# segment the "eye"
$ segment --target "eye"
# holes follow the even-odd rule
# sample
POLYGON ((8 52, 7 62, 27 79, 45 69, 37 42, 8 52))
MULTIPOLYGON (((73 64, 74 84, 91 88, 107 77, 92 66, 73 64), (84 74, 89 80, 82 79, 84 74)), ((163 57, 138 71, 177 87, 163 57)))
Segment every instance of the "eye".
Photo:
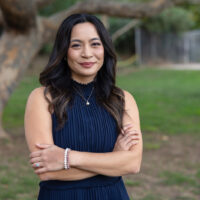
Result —
POLYGON ((101 44, 97 42, 93 43, 92 42, 92 46, 100 46, 101 44))
POLYGON ((70 47, 78 48, 76 47, 80 47, 80 45, 78 44, 74 44, 70 47))

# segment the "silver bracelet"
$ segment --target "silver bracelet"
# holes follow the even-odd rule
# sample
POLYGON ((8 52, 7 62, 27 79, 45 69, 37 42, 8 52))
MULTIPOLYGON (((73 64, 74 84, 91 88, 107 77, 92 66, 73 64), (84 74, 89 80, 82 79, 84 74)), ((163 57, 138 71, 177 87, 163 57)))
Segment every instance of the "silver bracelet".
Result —
POLYGON ((70 148, 66 148, 65 150, 64 157, 64 169, 66 169, 66 170, 70 168, 69 163, 69 152, 71 149, 70 148))

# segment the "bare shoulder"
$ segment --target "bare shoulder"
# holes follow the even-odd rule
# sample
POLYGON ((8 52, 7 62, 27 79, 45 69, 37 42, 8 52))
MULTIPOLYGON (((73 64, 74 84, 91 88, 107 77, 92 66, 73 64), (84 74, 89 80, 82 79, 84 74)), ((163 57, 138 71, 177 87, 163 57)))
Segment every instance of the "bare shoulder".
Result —
MULTIPOLYGON (((31 92, 28 98, 28 99, 39 100, 45 100, 44 92, 45 88, 46 87, 42 86, 37 88, 36 88, 33 90, 31 92)), ((47 96, 49 100, 51 100, 51 96, 48 92, 47 96)))
POLYGON ((136 102, 132 94, 129 92, 125 90, 123 90, 124 94, 125 102, 125 109, 129 108, 127 109, 135 107, 135 109, 138 109, 137 106, 136 102))
MULTIPOLYGON (((27 107, 31 106, 32 107, 43 108, 41 107, 48 108, 49 103, 48 102, 45 97, 44 94, 45 87, 43 86, 36 88, 32 90, 28 97, 27 102, 27 107)), ((52 99, 50 94, 48 92, 47 97, 51 102, 52 99)))
POLYGON ((124 94, 125 104, 125 111, 123 117, 123 123, 124 125, 129 123, 133 123, 135 127, 135 129, 140 131, 140 123, 139 112, 137 104, 132 94, 129 92, 125 90, 123 90, 124 94))

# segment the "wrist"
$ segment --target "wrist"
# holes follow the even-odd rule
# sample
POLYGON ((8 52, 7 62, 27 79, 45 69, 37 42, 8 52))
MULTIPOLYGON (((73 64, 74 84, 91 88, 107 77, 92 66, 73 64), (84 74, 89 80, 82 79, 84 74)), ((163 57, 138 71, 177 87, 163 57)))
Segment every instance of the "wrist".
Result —
POLYGON ((77 167, 79 162, 80 162, 80 155, 79 157, 80 153, 80 152, 73 150, 71 150, 69 154, 69 163, 70 167, 77 167))
POLYGON ((60 148, 60 162, 63 167, 64 170, 64 158, 63 160, 65 153, 65 149, 60 148))

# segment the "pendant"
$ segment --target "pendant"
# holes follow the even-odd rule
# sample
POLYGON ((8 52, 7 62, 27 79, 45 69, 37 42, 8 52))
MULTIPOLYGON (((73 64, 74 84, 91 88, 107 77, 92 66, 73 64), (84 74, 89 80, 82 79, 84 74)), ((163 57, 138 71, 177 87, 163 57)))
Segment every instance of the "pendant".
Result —
POLYGON ((87 106, 90 105, 89 101, 87 101, 86 104, 87 106))

